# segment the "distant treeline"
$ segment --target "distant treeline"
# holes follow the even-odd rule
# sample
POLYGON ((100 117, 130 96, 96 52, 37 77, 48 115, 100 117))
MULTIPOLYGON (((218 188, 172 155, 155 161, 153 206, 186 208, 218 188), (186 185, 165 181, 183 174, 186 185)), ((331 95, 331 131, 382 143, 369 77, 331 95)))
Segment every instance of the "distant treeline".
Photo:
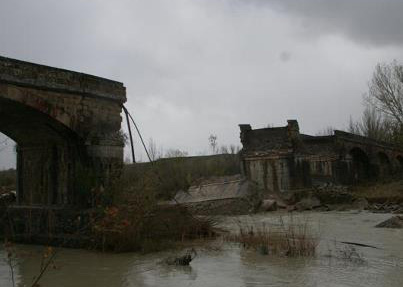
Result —
POLYGON ((16 170, 14 169, 9 169, 7 170, 0 170, 0 187, 15 187, 16 185, 16 170))
POLYGON ((143 184, 156 191, 159 198, 170 199, 178 190, 187 190, 190 185, 197 183, 200 179, 217 176, 226 176, 240 174, 240 166, 239 155, 235 154, 218 154, 219 155, 185 157, 167 158, 160 159, 152 163, 141 163, 125 165, 123 170, 122 183, 127 186, 134 185, 138 183, 143 184))
MULTIPOLYGON (((146 163, 126 164, 123 169, 122 178, 118 185, 122 184, 125 186, 115 187, 126 189, 131 186, 135 186, 139 184, 146 185, 146 187, 154 190, 162 198, 167 199, 174 195, 179 190, 186 190, 192 184, 201 179, 216 176, 224 176, 238 174, 240 173, 239 155, 235 154, 217 154, 219 155, 200 156, 167 158, 159 159, 152 163, 148 162, 146 163)), ((15 187, 16 183, 16 170, 14 169, 0 171, 0 187, 15 187)))

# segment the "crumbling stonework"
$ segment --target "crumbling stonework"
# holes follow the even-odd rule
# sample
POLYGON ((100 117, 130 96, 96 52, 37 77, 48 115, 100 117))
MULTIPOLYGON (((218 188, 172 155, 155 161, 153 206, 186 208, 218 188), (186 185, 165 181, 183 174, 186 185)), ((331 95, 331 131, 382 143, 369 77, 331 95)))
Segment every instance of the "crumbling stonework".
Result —
POLYGON ((284 192, 307 188, 329 182, 337 184, 349 185, 375 179, 383 179, 393 177, 401 177, 403 173, 403 151, 392 145, 342 131, 335 131, 334 135, 328 136, 312 136, 299 133, 298 121, 289 120, 287 126, 261 129, 252 129, 250 125, 240 125, 243 148, 241 152, 241 167, 244 174, 261 188, 273 192, 284 192))
POLYGON ((17 161, 18 179, 17 202, 21 205, 58 205, 67 206, 88 205, 89 189, 107 185, 120 174, 123 162, 123 152, 124 142, 120 131, 122 104, 126 101, 125 88, 122 83, 84 74, 6 58, 0 56, 0 131, 10 137, 17 143, 17 161))

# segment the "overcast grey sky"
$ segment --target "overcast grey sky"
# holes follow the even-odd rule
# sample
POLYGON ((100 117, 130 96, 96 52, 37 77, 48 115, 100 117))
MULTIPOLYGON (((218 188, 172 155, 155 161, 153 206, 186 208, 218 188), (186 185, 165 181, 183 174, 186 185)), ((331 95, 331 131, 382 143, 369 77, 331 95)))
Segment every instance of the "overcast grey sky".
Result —
MULTIPOLYGON (((268 124, 285 125, 287 119, 298 119, 302 132, 313 133, 330 125, 341 129, 345 127, 350 116, 359 117, 362 110, 362 96, 366 91, 374 67, 378 62, 403 61, 403 1, 397 0, 305 0, 114 0, 34 0, 2 0, 0 4, 0 55, 88 73, 124 82, 127 88, 128 106, 140 126, 146 139, 152 137, 163 149, 179 148, 193 154, 208 152, 208 136, 212 133, 217 135, 219 144, 239 144, 238 123, 248 123, 257 128, 268 124)), ((12 166, 14 157, 11 146, 0 154, 0 168, 12 166)), ((136 153, 140 154, 139 142, 136 153)))

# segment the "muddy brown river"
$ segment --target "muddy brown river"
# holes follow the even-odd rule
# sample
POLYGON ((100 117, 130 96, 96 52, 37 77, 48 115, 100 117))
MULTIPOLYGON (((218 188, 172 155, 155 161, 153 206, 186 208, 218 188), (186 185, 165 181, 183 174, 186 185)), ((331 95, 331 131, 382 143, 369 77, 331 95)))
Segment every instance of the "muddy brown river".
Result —
MULTIPOLYGON (((109 254, 70 249, 59 249, 55 262, 55 268, 50 268, 41 281, 41 287, 54 286, 62 287, 81 286, 117 287, 122 286, 228 286, 232 287, 245 286, 361 286, 369 287, 374 286, 403 287, 403 230, 374 228, 376 224, 392 216, 388 214, 376 214, 364 212, 328 212, 324 213, 299 213, 296 218, 309 221, 316 234, 321 238, 316 257, 310 258, 291 258, 262 255, 252 250, 242 250, 237 245, 218 241, 196 247, 198 255, 187 268, 166 265, 160 261, 173 253, 166 252, 143 255, 133 253, 109 254), (371 245, 378 248, 362 247, 354 247, 361 260, 350 260, 340 257, 337 250, 344 250, 346 245, 340 241, 345 241, 371 245)), ((38 274, 40 259, 43 247, 38 246, 16 245, 18 256, 15 262, 15 276, 16 286, 31 286, 33 277, 38 274)), ((222 225, 235 230, 238 225, 247 222, 257 224, 261 222, 277 224, 280 214, 267 213, 260 215, 223 218, 222 225)), ((6 256, 3 246, 0 250, 0 287, 12 286, 10 269, 6 261, 6 256)))

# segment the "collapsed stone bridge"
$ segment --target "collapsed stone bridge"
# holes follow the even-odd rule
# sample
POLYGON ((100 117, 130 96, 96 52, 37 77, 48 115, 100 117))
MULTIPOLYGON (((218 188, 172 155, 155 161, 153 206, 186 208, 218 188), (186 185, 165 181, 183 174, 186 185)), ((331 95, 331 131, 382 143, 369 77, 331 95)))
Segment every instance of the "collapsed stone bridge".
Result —
POLYGON ((393 145, 342 131, 335 131, 333 135, 325 136, 313 136, 300 133, 298 122, 290 119, 287 126, 259 129, 252 129, 250 125, 240 125, 243 148, 241 152, 242 172, 251 180, 257 183, 260 188, 271 191, 280 192, 307 188, 329 182, 339 184, 348 185, 377 180, 386 180, 403 177, 403 150, 393 145))
POLYGON ((0 57, 0 131, 12 139, 17 143, 17 204, 32 206, 36 205, 59 206, 90 206, 89 193, 95 187, 107 186, 120 174, 123 163, 124 140, 121 131, 121 117, 122 105, 126 101, 125 88, 122 83, 71 71, 0 57))

